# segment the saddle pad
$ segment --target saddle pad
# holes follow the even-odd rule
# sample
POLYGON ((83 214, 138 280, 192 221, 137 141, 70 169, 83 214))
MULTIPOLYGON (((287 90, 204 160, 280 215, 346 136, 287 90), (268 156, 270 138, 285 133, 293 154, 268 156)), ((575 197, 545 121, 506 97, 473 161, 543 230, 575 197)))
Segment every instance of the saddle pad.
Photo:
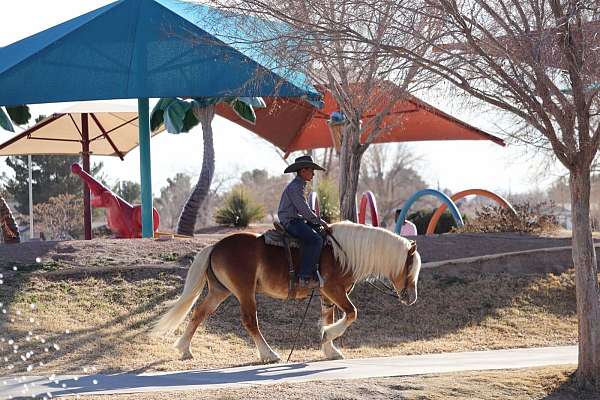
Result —
MULTIPOLYGON (((281 247, 285 247, 283 238, 283 234, 274 229, 272 229, 263 233, 260 237, 263 237, 265 241, 265 244, 270 245, 281 247)), ((298 239, 288 236, 288 240, 290 247, 301 248, 301 243, 298 239)))

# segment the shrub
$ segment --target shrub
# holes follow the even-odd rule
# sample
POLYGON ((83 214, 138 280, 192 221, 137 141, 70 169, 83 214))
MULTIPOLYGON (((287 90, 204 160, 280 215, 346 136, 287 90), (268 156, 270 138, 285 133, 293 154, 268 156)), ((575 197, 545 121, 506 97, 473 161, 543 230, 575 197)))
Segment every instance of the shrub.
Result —
POLYGON ((339 208, 339 198, 337 184, 333 181, 329 179, 323 179, 318 182, 317 191, 317 195, 319 202, 321 213, 321 218, 328 223, 331 223, 339 220, 340 211, 339 208))
POLYGON ((265 215, 263 208, 255 203, 244 191, 242 188, 234 188, 225 200, 225 205, 217 210, 215 217, 216 222, 220 224, 236 226, 237 227, 247 227, 251 222, 261 220, 265 215))
MULTIPOLYGON (((419 210, 419 211, 412 213, 407 216, 407 220, 411 221, 416 225, 418 234, 421 235, 426 233, 428 225, 435 210, 419 210)), ((456 227, 456 223, 450 212, 447 209, 441 216, 433 233, 440 234, 450 232, 456 227)), ((462 215, 463 221, 466 222, 468 218, 464 215, 462 215)))
POLYGON ((532 205, 528 201, 512 204, 517 214, 516 216, 508 209, 497 206, 485 206, 475 213, 475 217, 467 224, 461 228, 456 228, 454 231, 462 233, 467 232, 509 232, 532 233, 536 234, 555 231, 559 227, 557 219, 552 213, 555 207, 553 202, 542 202, 532 205))
POLYGON ((44 234, 47 239, 61 240, 77 238, 82 236, 83 230, 83 199, 79 196, 68 194, 62 194, 55 197, 50 197, 46 203, 36 204, 33 209, 34 216, 38 231, 45 233, 44 234))

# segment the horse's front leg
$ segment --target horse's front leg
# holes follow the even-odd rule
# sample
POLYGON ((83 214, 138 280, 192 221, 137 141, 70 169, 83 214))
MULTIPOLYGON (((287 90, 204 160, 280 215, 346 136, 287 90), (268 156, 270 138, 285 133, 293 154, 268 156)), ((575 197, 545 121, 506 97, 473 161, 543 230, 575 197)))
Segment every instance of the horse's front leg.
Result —
MULTIPOLYGON (((335 310, 336 306, 328 300, 322 298, 321 307, 321 327, 333 324, 335 315, 335 310)), ((321 348, 327 359, 333 360, 342 359, 344 358, 343 354, 337 348, 332 341, 322 342, 321 348)))
POLYGON ((256 299, 252 296, 246 296, 239 298, 241 310, 242 323, 249 334, 253 339, 257 348, 261 362, 275 362, 280 361, 280 357, 277 353, 273 351, 264 338, 258 326, 256 307, 256 299))
POLYGON ((325 286, 322 290, 323 294, 328 298, 339 308, 345 313, 341 319, 334 323, 322 327, 321 332, 322 338, 321 343, 322 345, 335 339, 341 336, 345 331, 357 318, 357 309, 349 299, 345 290, 341 286, 333 288, 325 286))

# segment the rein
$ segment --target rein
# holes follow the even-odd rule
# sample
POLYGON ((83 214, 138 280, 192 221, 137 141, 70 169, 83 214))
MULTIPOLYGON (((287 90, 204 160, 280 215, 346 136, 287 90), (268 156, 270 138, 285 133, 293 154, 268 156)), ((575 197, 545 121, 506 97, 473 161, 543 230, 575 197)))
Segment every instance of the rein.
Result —
MULTIPOLYGON (((313 289, 311 293, 310 297, 308 301, 303 315, 297 330, 292 347, 288 356, 286 362, 289 362, 297 343, 298 338, 302 327, 304 323, 309 307, 314 296, 315 290, 313 289)), ((346 258, 348 257, 344 249, 331 233, 326 233, 339 248, 344 254, 346 258)))
POLYGON ((310 305, 316 289, 312 289, 312 291, 303 316, 297 330, 294 340, 293 345, 288 356, 286 363, 289 362, 293 352, 295 349, 300 331, 303 325, 310 305))
POLYGON ((399 293, 394 287, 389 285, 380 279, 378 277, 377 281, 387 289, 387 292, 374 284, 372 280, 366 280, 367 283, 378 291, 388 296, 396 298, 403 301, 407 296, 407 289, 409 281, 410 269, 412 265, 412 261, 417 248, 416 242, 411 241, 411 246, 408 251, 404 269, 405 269, 404 287, 399 293))
POLYGON ((347 260, 348 258, 347 254, 341 245, 333 235, 333 234, 328 232, 327 235, 327 236, 331 238, 332 240, 338 247, 342 252, 347 260))
POLYGON ((368 279, 366 281, 369 285, 381 293, 388 296, 395 298, 400 299, 400 294, 391 286, 387 284, 383 281, 381 279, 377 278, 376 280, 372 280, 368 279), (373 282, 379 282, 379 283, 384 286, 384 288, 388 290, 387 291, 382 289, 373 282))
MULTIPOLYGON (((412 264, 413 257, 417 249, 417 245, 415 241, 411 241, 411 245, 407 253, 407 257, 405 263, 405 271, 404 288, 399 292, 392 286, 389 285, 380 279, 377 279, 381 285, 383 285, 387 292, 376 285, 372 281, 368 280, 366 282, 378 291, 388 296, 396 298, 403 301, 407 296, 407 289, 409 281, 410 268, 412 264)), ((327 234, 338 247, 342 252, 347 260, 348 258, 347 254, 341 245, 333 235, 333 234, 328 232, 327 234)))

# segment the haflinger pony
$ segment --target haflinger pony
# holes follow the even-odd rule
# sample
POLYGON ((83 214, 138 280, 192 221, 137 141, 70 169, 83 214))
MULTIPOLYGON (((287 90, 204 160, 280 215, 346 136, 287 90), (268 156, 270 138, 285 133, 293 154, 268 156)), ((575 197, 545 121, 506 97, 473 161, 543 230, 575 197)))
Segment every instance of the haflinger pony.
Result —
MULTIPOLYGON (((237 233, 224 238, 215 244, 202 249, 195 258, 188 272, 182 295, 177 299, 165 315, 156 322, 152 330, 153 335, 164 335, 173 331, 185 318, 202 292, 208 280, 208 294, 194 309, 190 320, 184 333, 175 344, 184 359, 192 358, 190 342, 197 328, 232 294, 240 301, 242 324, 253 339, 262 362, 275 362, 280 360, 279 355, 271 349, 260 332, 257 319, 256 293, 262 293, 275 299, 286 299, 288 295, 288 270, 284 248, 264 244, 264 239, 253 233, 237 233)), ((411 305, 417 300, 417 282, 421 264, 421 260, 415 243, 384 229, 347 222, 331 224, 332 234, 337 242, 323 249, 320 261, 320 272, 325 281, 321 289, 321 348, 328 360, 344 358, 332 341, 341 336, 357 317, 357 310, 348 297, 348 292, 356 282, 372 276, 389 278, 400 300, 411 305), (344 312, 344 316, 334 323, 334 305, 344 312)), ((297 288, 296 299, 304 298, 311 294, 311 289, 297 288)), ((296 266, 300 260, 300 252, 292 248, 292 257, 296 266)))

